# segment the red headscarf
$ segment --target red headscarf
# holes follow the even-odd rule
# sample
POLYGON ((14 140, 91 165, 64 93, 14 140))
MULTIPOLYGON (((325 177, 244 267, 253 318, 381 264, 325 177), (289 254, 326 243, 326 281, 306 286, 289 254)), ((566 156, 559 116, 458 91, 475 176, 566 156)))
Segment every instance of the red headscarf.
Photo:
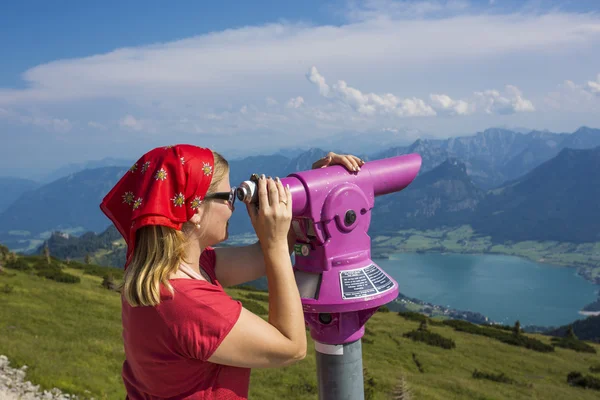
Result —
POLYGON ((180 230, 183 224, 192 217, 206 195, 212 179, 214 167, 214 157, 210 149, 184 144, 156 148, 143 155, 118 182, 105 197, 100 205, 101 209, 113 223, 124 238, 128 246, 125 267, 129 265, 134 251, 136 230, 146 225, 160 225, 180 230))

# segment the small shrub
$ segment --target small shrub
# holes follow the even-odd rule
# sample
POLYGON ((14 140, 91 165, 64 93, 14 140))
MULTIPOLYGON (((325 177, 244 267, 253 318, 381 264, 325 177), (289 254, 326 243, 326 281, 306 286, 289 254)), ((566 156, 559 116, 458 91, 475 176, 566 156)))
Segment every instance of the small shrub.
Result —
POLYGON ((505 331, 510 331, 512 332, 514 328, 514 326, 503 325, 499 324, 489 324, 487 325, 483 325, 486 327, 492 328, 505 331))
POLYGON ((66 283, 80 283, 80 278, 64 272, 51 269, 45 269, 43 270, 39 270, 37 273, 38 276, 53 280, 57 282, 66 283))
POLYGON ((597 363, 589 367, 590 372, 595 373, 600 373, 600 363, 597 363))
POLYGON ((261 301, 269 303, 269 298, 268 294, 257 293, 255 292, 250 292, 252 293, 248 293, 244 294, 246 298, 253 300, 261 301))
POLYGON ((594 377, 589 375, 584 376, 579 372, 573 372, 568 373, 567 379, 567 383, 572 386, 579 386, 583 388, 587 388, 596 390, 600 390, 600 379, 594 377))
POLYGON ((563 338, 553 338, 551 339, 553 347, 554 346, 573 350, 577 352, 596 353, 596 349, 583 341, 577 339, 573 339, 567 337, 563 338))
POLYGON ((10 250, 5 246, 0 244, 0 259, 2 259, 10 254, 10 250))
POLYGON ((445 325, 443 320, 429 319, 427 323, 433 326, 443 326, 445 325))
POLYGON ((21 258, 16 258, 6 262, 5 267, 8 269, 18 270, 23 271, 27 271, 31 270, 31 268, 27 262, 21 258))
POLYGON ((371 375, 366 367, 363 368, 364 390, 364 400, 374 400, 377 387, 377 383, 374 377, 371 375))
POLYGON ((412 353, 412 357, 413 361, 417 367, 420 372, 423 373, 425 372, 422 363, 418 359, 416 353, 412 353))
POLYGON ((124 270, 119 268, 115 268, 95 265, 90 265, 78 262, 71 260, 69 266, 71 268, 81 270, 86 274, 103 278, 108 272, 116 279, 122 280, 124 276, 124 270))
POLYGON ((402 335, 415 341, 423 342, 429 345, 434 346, 440 347, 444 349, 451 349, 456 347, 455 343, 452 339, 446 338, 436 333, 425 330, 418 329, 404 334, 402 335))
POLYGON ((45 260, 43 260, 38 261, 33 264, 33 268, 38 271, 45 270, 60 271, 62 270, 62 266, 60 264, 56 263, 52 263, 52 261, 49 265, 45 260))
POLYGON ((6 284, 0 289, 0 292, 7 294, 9 294, 13 291, 14 287, 12 285, 6 284))
POLYGON ((251 312, 258 315, 263 315, 268 314, 268 310, 259 303, 253 300, 240 300, 245 308, 251 312))
POLYGON ((502 330, 484 327, 473 324, 466 321, 458 320, 445 320, 444 324, 452 327, 457 331, 489 337, 511 345, 523 347, 540 352, 554 352, 554 347, 522 334, 516 334, 516 330, 515 327, 511 328, 512 332, 506 332, 502 330))
POLYGON ((103 280, 101 284, 101 287, 112 291, 116 291, 117 289, 117 285, 114 281, 114 279, 111 273, 107 273, 103 278, 103 280))
POLYGON ((398 312, 398 315, 408 320, 419 322, 426 321, 428 318, 424 315, 419 313, 408 311, 402 311, 398 312))
POLYGON ((390 312, 389 308, 385 305, 383 305, 378 308, 377 312, 388 313, 390 312))
POLYGON ((315 384, 310 382, 302 375, 300 375, 301 382, 290 385, 289 389, 289 393, 295 395, 301 394, 306 395, 317 394, 318 392, 317 388, 315 384))
POLYGON ((516 381, 506 376, 504 373, 496 374, 480 371, 479 372, 476 368, 471 376, 476 379, 484 379, 502 383, 506 383, 511 384, 515 383, 516 381))

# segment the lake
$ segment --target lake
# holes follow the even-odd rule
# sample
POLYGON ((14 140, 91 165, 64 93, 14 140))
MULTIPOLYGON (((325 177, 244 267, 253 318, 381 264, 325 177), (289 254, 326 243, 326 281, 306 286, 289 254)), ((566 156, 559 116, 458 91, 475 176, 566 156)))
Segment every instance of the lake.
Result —
POLYGON ((575 269, 542 264, 511 256, 493 255, 442 254, 436 253, 418 254, 414 253, 392 254, 390 258, 373 260, 398 282, 401 294, 438 305, 461 310, 478 312, 497 322, 512 325, 518 319, 522 325, 559 326, 585 317, 578 313, 584 306, 596 300, 598 287, 578 276, 575 269))

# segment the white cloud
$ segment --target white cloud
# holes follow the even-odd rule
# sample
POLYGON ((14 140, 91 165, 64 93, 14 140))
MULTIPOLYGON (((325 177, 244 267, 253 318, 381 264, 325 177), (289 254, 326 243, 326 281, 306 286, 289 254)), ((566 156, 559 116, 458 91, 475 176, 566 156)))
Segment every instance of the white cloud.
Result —
POLYGON ((95 121, 89 121, 87 125, 91 128, 104 130, 108 128, 105 125, 95 121))
POLYGON ((432 104, 433 108, 439 111, 446 113, 450 115, 467 115, 472 114, 475 110, 475 105, 462 100, 454 100, 447 95, 443 94, 431 94, 430 97, 432 104))
POLYGON ((295 109, 299 108, 304 104, 304 100, 303 97, 299 96, 297 96, 297 97, 289 99, 286 105, 286 107, 295 109))
MULTIPOLYGON (((563 129, 561 113, 552 113, 552 120, 539 111, 545 93, 574 71, 588 71, 591 65, 600 65, 600 15, 592 13, 536 12, 481 12, 463 2, 431 1, 425 2, 367 2, 357 7, 349 22, 322 26, 287 22, 223 30, 172 42, 125 48, 81 58, 57 60, 23 71, 22 89, 0 88, 0 124, 24 124, 42 130, 73 130, 73 137, 97 136, 110 143, 119 134, 119 140, 138 146, 144 145, 133 140, 137 133, 155 133, 153 141, 162 137, 204 140, 209 137, 224 148, 244 151, 251 146, 300 145, 345 131, 376 132, 386 128, 399 129, 397 141, 407 137, 406 128, 441 137, 484 129, 492 125, 509 124, 539 128, 563 129), (586 53, 585 61, 572 55, 586 53), (37 115, 21 121, 19 115, 37 115), (121 129, 134 132, 123 136, 121 129), (257 141, 256 137, 273 139, 257 141), (14 111, 18 116, 5 115, 14 111)), ((593 110, 600 96, 595 96, 600 81, 590 80, 597 70, 577 80, 577 87, 560 89, 578 101, 579 110, 593 110)), ((589 126, 600 121, 598 112, 586 115, 589 126)), ((581 125, 574 117, 567 124, 581 125)))
POLYGON ((536 111, 531 101, 523 98, 521 91, 514 85, 506 85, 506 92, 503 96, 496 90, 489 90, 474 93, 474 98, 470 101, 452 99, 448 94, 430 94, 431 105, 416 97, 408 98, 400 98, 390 93, 378 95, 373 93, 366 94, 355 88, 351 87, 344 81, 340 80, 330 88, 325 79, 318 71, 314 65, 306 75, 309 81, 318 86, 320 94, 324 97, 337 100, 343 104, 352 108, 360 114, 368 116, 385 115, 392 115, 398 117, 436 116, 440 112, 447 115, 469 115, 481 110, 488 114, 511 114, 521 112, 530 112, 536 111))
POLYGON ((329 85, 325 82, 325 78, 319 74, 316 67, 312 66, 307 74, 307 78, 311 83, 316 84, 319 89, 320 96, 321 95, 328 98, 330 90, 329 85))
POLYGON ((600 73, 599 73, 596 81, 588 81, 587 83, 587 87, 590 92, 595 94, 600 95, 600 73))
POLYGON ((529 112, 536 111, 531 101, 523 98, 520 90, 516 87, 512 85, 507 85, 506 90, 504 95, 496 90, 488 90, 481 92, 475 92, 475 96, 479 107, 483 108, 484 111, 489 114, 511 114, 521 112, 529 112))
POLYGON ((72 130, 74 124, 69 119, 53 117, 42 114, 36 112, 32 113, 23 113, 8 109, 0 108, 0 118, 4 119, 11 123, 41 128, 44 130, 59 133, 66 133, 72 130))
POLYGON ((21 122, 25 124, 29 124, 51 130, 56 132, 63 133, 69 132, 72 128, 72 123, 68 119, 62 118, 55 118, 39 116, 20 116, 19 118, 21 122))
POLYGON ((144 125, 142 121, 137 119, 131 115, 127 115, 119 121, 119 125, 124 128, 130 129, 136 131, 140 131, 144 129, 144 125))
POLYGON ((354 1, 349 1, 344 11, 345 16, 351 21, 359 21, 368 20, 376 18, 394 18, 398 19, 411 18, 418 18, 433 15, 443 14, 446 15, 465 10, 469 7, 469 2, 460 0, 446 0, 442 1, 436 0, 421 1, 367 0, 358 4, 354 1))
POLYGON ((324 77, 320 74, 314 65, 307 74, 308 80, 318 86, 321 95, 328 98, 333 98, 352 108, 361 114, 369 116, 380 115, 394 115, 399 117, 418 116, 432 116, 436 114, 434 110, 422 100, 417 98, 401 99, 390 93, 379 95, 372 93, 363 94, 360 90, 349 86, 345 81, 340 80, 331 87, 326 82, 324 77))
MULTIPOLYGON (((34 67, 23 73, 26 89, 0 89, 0 104, 56 103, 86 99, 117 99, 145 105, 159 101, 177 108, 183 104, 228 106, 233 90, 239 98, 263 99, 269 96, 274 97, 274 82, 279 92, 286 91, 287 98, 302 88, 298 77, 314 64, 336 73, 351 72, 353 77, 369 73, 373 81, 392 80, 401 70, 439 63, 469 63, 508 56, 527 55, 537 52, 551 52, 555 54, 579 47, 591 46, 600 36, 600 16, 593 14, 574 14, 556 12, 544 14, 497 14, 461 15, 432 19, 399 19, 393 12, 387 15, 382 7, 371 7, 368 18, 338 26, 319 26, 285 23, 225 30, 178 41, 139 47, 118 49, 108 53, 79 58, 56 61, 34 67), (391 64, 398 67, 393 73, 388 71, 391 64)), ((389 3, 396 7, 415 8, 417 14, 428 8, 437 9, 439 2, 422 2, 417 5, 389 3)), ((328 86, 316 82, 322 95, 327 95, 328 86)))
POLYGON ((266 105, 269 106, 269 107, 278 105, 280 103, 277 100, 271 97, 267 97, 265 100, 266 105))
POLYGON ((544 99, 545 104, 554 112, 558 110, 566 112, 591 112, 595 113, 600 111, 600 74, 598 74, 597 81, 588 81, 582 84, 578 84, 571 80, 566 80, 553 91, 547 94, 544 99))

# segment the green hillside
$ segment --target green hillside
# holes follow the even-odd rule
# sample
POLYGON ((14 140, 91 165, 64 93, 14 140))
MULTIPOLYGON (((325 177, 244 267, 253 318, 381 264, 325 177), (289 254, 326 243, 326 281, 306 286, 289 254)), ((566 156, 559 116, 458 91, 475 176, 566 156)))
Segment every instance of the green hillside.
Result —
MULTIPOLYGON (((118 278, 123 275, 121 270, 109 268, 100 269, 75 263, 67 266, 52 258, 49 268, 45 257, 23 257, 20 271, 5 267, 0 273, 0 353, 9 357, 12 367, 29 366, 26 379, 47 389, 57 387, 64 392, 100 399, 121 399, 125 396, 120 375, 123 358, 119 293, 102 287, 102 273, 111 272, 118 278), (79 283, 60 283, 37 275, 45 268, 54 269, 79 278, 79 283)), ((367 333, 363 339, 366 399, 392 399, 402 380, 410 390, 414 399, 598 399, 599 391, 569 386, 566 376, 574 370, 600 379, 600 373, 591 372, 590 367, 600 368, 600 345, 592 344, 595 354, 556 347, 546 353, 504 343, 488 336, 513 335, 510 331, 484 327, 487 337, 458 331, 442 322, 429 321, 427 330, 454 342, 454 348, 445 349, 412 340, 402 335, 419 328, 420 323, 391 312, 377 312, 367 324, 367 333), (475 371, 511 378, 513 383, 505 383, 472 377, 475 371)), ((296 365, 280 369, 254 370, 252 374, 250 399, 317 399, 316 369, 313 344, 310 339, 307 358, 296 365)), ((226 290, 233 297, 239 299, 248 307, 266 318, 267 294, 240 288, 226 290)), ((520 338, 535 338, 548 346, 552 343, 550 337, 520 333, 520 338)))

